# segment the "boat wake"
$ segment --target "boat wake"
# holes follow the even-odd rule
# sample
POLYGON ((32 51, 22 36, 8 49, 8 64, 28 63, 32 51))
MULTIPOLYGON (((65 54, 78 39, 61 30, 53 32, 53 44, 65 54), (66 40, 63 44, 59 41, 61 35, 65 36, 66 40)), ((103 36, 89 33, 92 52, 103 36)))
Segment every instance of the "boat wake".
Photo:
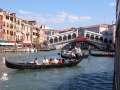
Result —
POLYGON ((7 81, 8 79, 8 74, 7 73, 3 73, 1 78, 0 79, 0 80, 4 81, 7 81))

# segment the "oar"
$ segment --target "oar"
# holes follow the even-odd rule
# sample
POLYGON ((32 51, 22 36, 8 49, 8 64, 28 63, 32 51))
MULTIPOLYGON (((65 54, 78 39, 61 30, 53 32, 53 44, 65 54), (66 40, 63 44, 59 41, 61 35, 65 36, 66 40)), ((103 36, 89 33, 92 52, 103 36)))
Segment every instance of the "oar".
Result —
POLYGON ((4 57, 2 57, 2 61, 4 65, 5 63, 6 58, 4 57))

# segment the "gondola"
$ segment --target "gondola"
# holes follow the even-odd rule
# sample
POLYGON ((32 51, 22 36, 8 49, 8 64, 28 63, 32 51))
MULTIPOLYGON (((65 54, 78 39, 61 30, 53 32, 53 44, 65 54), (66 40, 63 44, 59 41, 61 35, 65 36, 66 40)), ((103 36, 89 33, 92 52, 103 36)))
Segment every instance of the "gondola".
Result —
MULTIPOLYGON (((62 54, 61 52, 61 57, 67 59, 76 59, 76 57, 69 54, 62 54)), ((89 54, 83 54, 82 58, 88 58, 89 54)), ((77 57, 80 58, 81 58, 81 56, 77 57)))
POLYGON ((70 67, 77 65, 79 62, 80 64, 81 59, 82 61, 82 56, 79 60, 74 60, 76 59, 69 60, 63 64, 46 64, 48 65, 44 64, 41 64, 37 65, 39 64, 27 63, 28 62, 24 63, 12 62, 11 62, 7 60, 5 60, 5 63, 6 67, 14 69, 21 69, 19 70, 28 69, 43 69, 56 68, 70 67))
MULTIPOLYGON (((58 54, 61 55, 62 58, 69 59, 76 59, 76 55, 72 55, 72 51, 60 51, 62 52, 58 54)), ((86 52, 82 53, 82 56, 80 55, 79 54, 77 58, 82 58, 80 57, 84 58, 88 58, 89 54, 90 53, 84 53, 86 52)))
POLYGON ((90 50, 89 54, 92 56, 99 57, 114 57, 115 56, 115 52, 111 52, 99 51, 94 50, 96 51, 92 50, 90 50))

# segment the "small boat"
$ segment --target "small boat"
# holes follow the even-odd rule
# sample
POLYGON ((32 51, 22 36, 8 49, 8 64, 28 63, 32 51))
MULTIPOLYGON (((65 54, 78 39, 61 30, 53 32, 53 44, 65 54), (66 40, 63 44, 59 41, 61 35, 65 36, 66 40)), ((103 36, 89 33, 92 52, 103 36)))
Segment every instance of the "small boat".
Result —
MULTIPOLYGON (((62 58, 71 59, 76 59, 76 58, 75 54, 73 57, 72 52, 73 51, 66 51, 68 52, 64 51, 66 52, 62 51, 61 52, 60 54, 62 58)), ((81 57, 79 54, 78 58, 82 58, 80 57, 84 58, 88 58, 89 54, 90 53, 83 53, 83 55, 81 57)))
POLYGON ((56 48, 48 48, 44 49, 40 49, 37 51, 49 51, 56 50, 56 48))
MULTIPOLYGON (((71 59, 76 59, 76 57, 69 54, 62 54, 61 52, 61 56, 62 58, 71 59)), ((82 58, 88 58, 89 54, 83 54, 82 58)), ((81 58, 81 56, 78 57, 81 58)))
POLYGON ((94 50, 90 50, 89 54, 92 56, 101 57, 114 57, 115 56, 115 52, 110 52, 102 51, 94 50))
POLYGON ((5 63, 6 67, 14 69, 22 69, 20 70, 27 69, 43 69, 56 68, 70 67, 77 65, 79 63, 81 63, 79 62, 83 59, 81 58, 78 60, 73 59, 71 60, 66 60, 68 61, 62 64, 36 64, 25 62, 27 63, 25 63, 11 62, 7 60, 5 60, 5 63))

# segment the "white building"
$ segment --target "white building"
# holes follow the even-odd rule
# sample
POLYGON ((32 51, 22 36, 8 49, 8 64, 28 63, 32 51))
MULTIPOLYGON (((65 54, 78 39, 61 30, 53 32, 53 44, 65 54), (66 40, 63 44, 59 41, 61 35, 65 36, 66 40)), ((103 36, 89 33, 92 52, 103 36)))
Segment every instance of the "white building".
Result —
POLYGON ((82 36, 87 37, 94 40, 98 40, 99 39, 104 42, 109 43, 114 43, 115 41, 115 24, 111 25, 107 24, 98 24, 100 25, 95 25, 84 27, 82 27, 78 28, 79 32, 79 35, 82 36))

